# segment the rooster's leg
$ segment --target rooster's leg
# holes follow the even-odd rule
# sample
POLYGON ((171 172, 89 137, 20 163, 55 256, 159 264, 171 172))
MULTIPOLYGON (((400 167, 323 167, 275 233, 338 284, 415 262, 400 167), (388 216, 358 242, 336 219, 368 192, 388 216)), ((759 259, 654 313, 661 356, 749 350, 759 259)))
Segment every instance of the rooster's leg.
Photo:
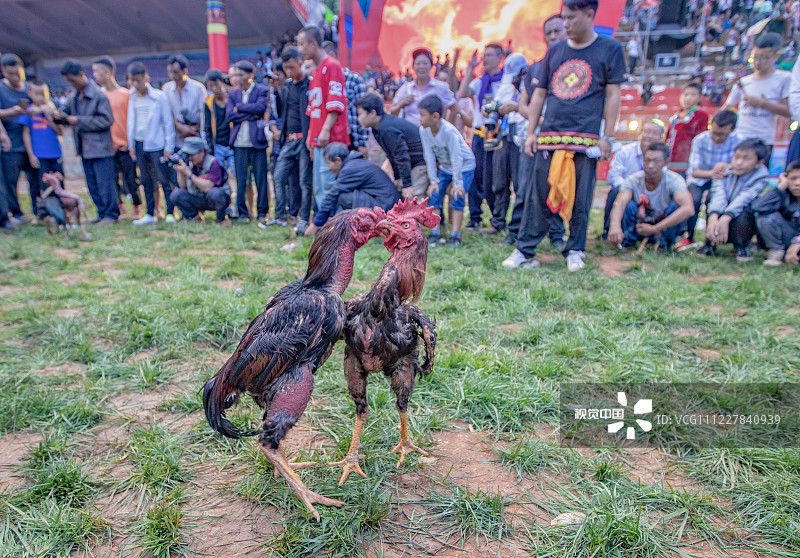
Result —
MULTIPOLYGON (((300 470, 314 466, 319 465, 319 462, 304 462, 290 461, 289 465, 294 471, 300 470)), ((281 451, 284 451, 285 456, 285 445, 283 439, 280 444, 281 451)), ((280 474, 276 467, 274 470, 274 478, 278 478, 280 474)))
POLYGON ((290 488, 304 503, 309 512, 313 515, 316 520, 320 522, 320 515, 312 504, 319 504, 340 507, 345 506, 344 502, 328 498, 320 495, 307 488, 286 458, 282 449, 275 449, 268 447, 261 443, 259 447, 274 467, 286 480, 290 488))
POLYGON ((329 463, 328 466, 340 466, 344 469, 338 484, 343 485, 351 472, 355 472, 366 479, 366 475, 360 467, 359 460, 364 459, 365 455, 359 454, 362 432, 368 416, 368 410, 366 398, 367 374, 358 359, 348 348, 345 352, 344 367, 348 390, 356 406, 356 415, 355 424, 350 446, 346 457, 341 461, 329 463))
POLYGON ((355 424, 350 446, 347 455, 343 460, 336 462, 328 463, 328 466, 334 467, 338 466, 342 467, 343 472, 338 484, 342 486, 351 472, 355 472, 366 479, 366 475, 363 471, 360 466, 359 460, 367 457, 359 453, 363 428, 367 418, 368 413, 366 410, 361 414, 356 414, 355 424))
POLYGON ((342 507, 344 502, 327 498, 308 489, 295 471, 292 463, 288 461, 280 445, 289 429, 299 420, 309 401, 313 387, 313 375, 310 367, 294 368, 281 376, 271 388, 276 394, 271 400, 264 422, 264 431, 259 438, 259 448, 280 474, 285 478, 291 489, 304 503, 316 520, 320 522, 320 516, 312 504, 342 507))
POLYGON ((396 465, 398 469, 405 460, 406 455, 415 451, 427 457, 427 452, 413 444, 408 436, 408 403, 413 390, 415 373, 419 367, 417 354, 415 350, 412 355, 402 358, 391 372, 391 386, 397 397, 396 404, 400 419, 400 440, 391 453, 399 453, 400 457, 396 465))

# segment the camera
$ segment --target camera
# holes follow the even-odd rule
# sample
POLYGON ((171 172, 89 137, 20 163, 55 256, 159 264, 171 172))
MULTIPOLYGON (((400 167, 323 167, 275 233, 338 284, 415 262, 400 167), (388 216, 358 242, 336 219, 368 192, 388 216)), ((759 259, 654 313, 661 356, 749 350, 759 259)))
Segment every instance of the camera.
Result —
POLYGON ((173 167, 177 165, 182 161, 187 165, 190 165, 189 156, 184 153, 177 153, 172 155, 165 161, 168 166, 173 167))
POLYGON ((488 132, 494 132, 502 118, 499 114, 499 109, 502 104, 499 100, 492 100, 483 107, 488 115, 485 121, 485 127, 488 132))

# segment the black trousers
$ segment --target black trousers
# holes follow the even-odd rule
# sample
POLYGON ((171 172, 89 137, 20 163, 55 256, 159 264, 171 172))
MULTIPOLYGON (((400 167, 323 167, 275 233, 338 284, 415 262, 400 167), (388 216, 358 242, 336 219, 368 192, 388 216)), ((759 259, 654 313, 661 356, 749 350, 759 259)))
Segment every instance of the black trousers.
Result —
MULTIPOLYGON (((519 236, 517 240, 516 247, 529 258, 535 256, 535 249, 549 231, 555 218, 559 217, 550 212, 546 202, 550 189, 548 178, 553 153, 541 149, 536 152, 533 171, 528 181, 519 236)), ((565 257, 570 251, 585 251, 589 220, 595 184, 597 159, 588 157, 582 152, 576 152, 574 156, 576 179, 576 189, 572 215, 569 223, 570 235, 562 252, 565 257)))
POLYGON ((240 217, 249 215, 245 195, 247 184, 248 170, 252 169, 258 195, 257 206, 258 218, 266 217, 269 213, 268 172, 268 163, 266 149, 260 149, 249 147, 234 147, 234 162, 237 187, 237 210, 240 217))
POLYGON ((470 217, 470 222, 475 222, 480 223, 482 212, 481 203, 485 199, 491 212, 494 213, 494 193, 492 189, 492 170, 494 151, 484 151, 484 139, 476 134, 473 138, 472 149, 476 162, 476 166, 473 183, 468 194, 470 217))
POLYGON ((134 206, 139 206, 141 202, 138 190, 139 186, 136 175, 136 166, 128 151, 119 150, 115 154, 114 161, 117 174, 117 189, 120 202, 122 202, 122 196, 126 194, 130 194, 134 206))
POLYGON ((503 146, 493 154, 492 190, 494 195, 494 205, 492 213, 491 224, 496 230, 504 230, 506 226, 506 221, 510 200, 511 183, 517 191, 518 185, 518 173, 520 148, 510 139, 515 134, 514 127, 510 127, 508 136, 503 139, 503 146))
POLYGON ((148 215, 156 216, 155 198, 154 193, 159 184, 163 187, 167 208, 167 214, 172 214, 174 210, 174 204, 171 200, 171 191, 177 187, 175 173, 163 160, 163 150, 155 151, 144 151, 143 142, 136 141, 135 145, 136 161, 144 189, 148 215))
MULTIPOLYGON (((530 176, 533 171, 533 167, 535 159, 525 154, 523 148, 520 148, 518 173, 517 180, 514 184, 515 194, 515 200, 510 221, 508 225, 508 234, 515 242, 518 237, 523 215, 525 200, 525 194, 527 190, 530 176)), ((563 238, 565 233, 565 225, 563 219, 557 215, 553 217, 548 235, 551 242, 563 242, 563 238)))
POLYGON ((38 179, 38 172, 30 164, 27 153, 23 152, 6 152, 0 151, 0 158, 2 158, 3 184, 0 184, 5 186, 5 196, 8 207, 8 211, 15 217, 21 217, 23 213, 20 206, 17 191, 17 186, 20 175, 24 170, 29 183, 29 188, 32 204, 35 212, 36 205, 40 190, 40 183, 38 179))
POLYGON ((230 197, 223 189, 216 187, 212 187, 207 193, 200 195, 193 194, 182 188, 177 188, 170 193, 171 202, 180 209, 185 219, 191 219, 197 216, 200 211, 212 210, 216 211, 218 223, 224 221, 226 210, 230 203, 230 197))

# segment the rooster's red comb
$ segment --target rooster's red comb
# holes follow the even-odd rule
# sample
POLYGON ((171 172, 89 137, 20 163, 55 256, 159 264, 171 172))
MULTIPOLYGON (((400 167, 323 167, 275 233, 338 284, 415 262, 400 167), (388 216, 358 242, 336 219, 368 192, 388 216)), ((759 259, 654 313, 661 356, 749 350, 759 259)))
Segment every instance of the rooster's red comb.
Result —
POLYGON ((428 228, 433 228, 437 226, 441 220, 440 216, 434 213, 432 208, 427 205, 428 197, 421 201, 416 198, 407 198, 404 200, 398 201, 392 209, 387 214, 387 218, 392 219, 403 218, 413 218, 422 225, 428 228))

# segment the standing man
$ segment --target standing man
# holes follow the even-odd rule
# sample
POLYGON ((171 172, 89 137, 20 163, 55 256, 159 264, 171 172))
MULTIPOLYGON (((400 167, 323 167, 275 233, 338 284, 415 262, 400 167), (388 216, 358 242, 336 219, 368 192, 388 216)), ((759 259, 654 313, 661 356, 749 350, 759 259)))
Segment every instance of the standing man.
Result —
POLYGON ((284 70, 289 78, 277 96, 278 113, 282 124, 279 137, 280 150, 273 175, 275 190, 275 224, 283 226, 287 223, 286 212, 290 197, 289 193, 290 175, 294 168, 299 168, 301 195, 301 202, 297 227, 298 232, 304 233, 309 221, 313 191, 312 167, 309 152, 306 145, 310 122, 307 114, 309 79, 302 71, 303 56, 297 48, 289 46, 281 54, 284 70))
POLYGON ((202 83, 188 77, 188 59, 181 54, 174 54, 168 59, 167 72, 171 80, 163 85, 162 90, 166 96, 171 108, 175 127, 175 146, 167 146, 174 153, 176 149, 181 147, 185 138, 196 136, 200 136, 201 120, 207 93, 202 83))
POLYGON ((87 186, 98 213, 97 217, 91 221, 100 226, 115 224, 119 217, 119 206, 115 183, 114 148, 110 128, 114 121, 109 100, 96 83, 88 78, 79 63, 74 60, 66 60, 62 67, 61 73, 69 84, 75 89, 75 93, 70 97, 67 108, 67 124, 73 127, 76 152, 82 160, 87 186))
MULTIPOLYGON (((0 84, 0 119, 12 144, 9 150, 4 149, 1 154, 3 175, 0 179, 0 187, 5 186, 5 196, 8 207, 6 211, 11 213, 10 222, 14 226, 22 220, 29 220, 23 214, 18 200, 17 187, 20 174, 24 169, 29 183, 34 212, 39 191, 38 173, 30 164, 23 141, 22 125, 18 122, 18 117, 27 113, 27 108, 31 102, 27 92, 27 86, 23 62, 14 54, 4 54, 0 59, 3 78, 0 84)), ((5 219, 5 214, 0 219, 5 219)))
POLYGON ((206 88, 210 94, 205 102, 203 121, 204 125, 204 139, 209 150, 224 169, 234 172, 234 166, 233 151, 230 147, 230 123, 226 118, 226 112, 228 97, 228 88, 223 75, 219 70, 211 68, 206 75, 206 88))
POLYGON ((328 56, 322 48, 322 32, 317 26, 307 26, 298 34, 298 46, 305 59, 313 61, 316 66, 312 74, 309 89, 309 98, 307 113, 310 118, 310 126, 306 144, 311 153, 313 164, 313 179, 314 199, 318 208, 321 207, 327 193, 333 186, 336 180, 335 174, 329 170, 323 156, 324 147, 333 141, 349 146, 350 142, 347 117, 347 100, 345 92, 345 80, 344 71, 338 61, 328 56))
POLYGON ((640 54, 640 48, 639 43, 636 37, 632 37, 626 44, 626 49, 628 54, 629 60, 629 69, 628 73, 633 76, 640 54))
POLYGON ((147 214, 138 220, 132 221, 134 225, 156 224, 159 211, 156 193, 160 184, 164 190, 167 208, 167 222, 174 222, 174 206, 170 195, 174 185, 177 186, 175 176, 167 165, 166 159, 171 153, 171 147, 175 142, 175 130, 170 105, 164 93, 150 85, 146 68, 140 61, 128 65, 127 78, 131 88, 128 108, 127 123, 128 151, 137 163, 145 194, 147 214))
MULTIPOLYGON (((3 184, 2 171, 3 173, 2 157, 0 157, 0 231, 4 232, 15 231, 17 227, 10 221, 9 214, 8 203, 6 199, 6 192, 3 184)), ((0 119, 0 150, 4 153, 11 149, 11 141, 0 119)))
MULTIPOLYGON (((348 116, 348 128, 351 142, 350 147, 351 150, 358 150, 363 156, 367 157, 367 143, 369 135, 367 130, 360 125, 355 106, 356 102, 366 93, 366 84, 360 75, 343 66, 345 77, 345 89, 347 98, 348 116)), ((322 46, 328 55, 338 60, 338 56, 336 46, 331 41, 325 41, 322 46)))
POLYGON ((361 98, 356 105, 359 119, 365 128, 371 128, 375 139, 387 156, 392 168, 396 184, 402 192, 403 198, 417 197, 424 200, 429 185, 427 170, 419 128, 406 120, 385 113, 383 100, 377 93, 370 93, 361 98))
POLYGON ((485 198, 491 213, 494 211, 494 194, 492 190, 492 179, 493 151, 485 150, 484 141, 486 133, 484 107, 496 97, 502 78, 500 65, 506 56, 503 47, 495 42, 485 46, 483 61, 485 75, 469 80, 478 64, 477 51, 474 52, 466 70, 466 75, 460 86, 458 93, 459 98, 474 98, 476 107, 473 123, 475 130, 472 147, 476 162, 474 182, 469 192, 469 202, 470 218, 466 230, 476 230, 480 228, 482 211, 481 204, 485 198))
POLYGON ((536 247, 546 235, 556 212, 570 222, 570 236, 562 253, 567 259, 567 267, 570 272, 582 269, 589 217, 596 178, 597 159, 610 159, 613 136, 599 137, 601 121, 605 121, 605 130, 615 130, 620 108, 620 85, 625 79, 625 59, 619 42, 599 36, 594 30, 594 20, 598 5, 598 0, 564 0, 561 11, 568 40, 554 44, 549 50, 534 81, 535 89, 529 112, 528 136, 525 143, 525 153, 535 157, 533 172, 529 179, 520 234, 514 251, 503 263, 504 268, 539 267, 539 262, 534 259, 536 247), (535 129, 546 99, 547 106, 538 136, 535 129))
POLYGON ((447 83, 431 77, 431 70, 433 66, 433 57, 431 51, 426 48, 418 48, 412 52, 412 57, 415 79, 407 81, 399 87, 394 96, 395 102, 390 109, 390 114, 404 118, 418 128, 420 124, 420 118, 418 108, 418 104, 421 99, 431 94, 435 95, 441 99, 446 111, 456 107, 456 100, 447 83))
MULTIPOLYGON (((504 240, 504 244, 515 245, 521 223, 525 194, 527 188, 529 177, 532 172, 534 158, 526 154, 523 145, 519 157, 519 166, 517 180, 514 184, 515 196, 515 201, 508 227, 508 234, 504 240)), ((522 81, 524 86, 520 92, 520 98, 517 110, 528 122, 530 103, 535 88, 532 81, 538 72, 543 60, 539 60, 529 65, 522 81)), ((548 17, 543 24, 543 30, 544 40, 548 49, 557 42, 565 39, 566 35, 561 14, 555 14, 548 17)), ((554 218, 548 234, 551 244, 559 250, 563 250, 565 227, 563 219, 554 218)), ((527 138, 527 127, 523 132, 527 138)))
POLYGON ((752 54, 754 70, 753 74, 741 78, 731 91, 722 108, 738 108, 738 123, 735 131, 743 139, 760 139, 769 146, 770 154, 766 162, 768 168, 775 139, 776 124, 778 115, 790 119, 789 97, 791 82, 791 74, 787 71, 776 69, 774 64, 780 54, 781 46, 781 36, 776 33, 764 33, 756 37, 752 54))
POLYGON ((265 127, 264 114, 268 109, 269 90, 264 86, 254 81, 254 65, 248 61, 242 60, 233 65, 237 76, 236 82, 238 87, 229 92, 225 118, 232 123, 231 132, 231 140, 234 150, 234 162, 237 186, 237 206, 239 219, 247 219, 249 215, 245 195, 247 187, 248 170, 252 169, 258 195, 257 206, 259 223, 266 223, 269 219, 268 174, 267 152, 268 142, 264 131, 265 127))
POLYGON ((127 132, 127 118, 130 93, 128 89, 119 85, 115 79, 116 64, 110 56, 102 56, 93 61, 92 68, 94 79, 102 89, 110 103, 114 121, 111 127, 111 134, 115 153, 114 158, 116 174, 116 181, 120 210, 120 215, 124 214, 124 206, 121 193, 130 194, 134 208, 133 220, 140 219, 140 208, 141 202, 138 191, 139 187, 136 176, 136 166, 129 152, 127 132))

